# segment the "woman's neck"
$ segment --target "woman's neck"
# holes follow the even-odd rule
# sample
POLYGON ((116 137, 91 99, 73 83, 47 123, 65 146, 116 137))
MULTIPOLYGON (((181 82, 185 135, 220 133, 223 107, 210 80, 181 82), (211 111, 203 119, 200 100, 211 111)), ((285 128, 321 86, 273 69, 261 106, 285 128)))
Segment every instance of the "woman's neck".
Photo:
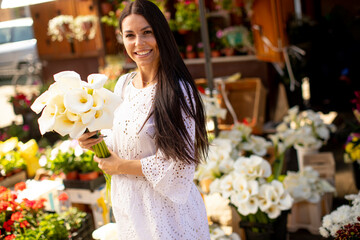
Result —
POLYGON ((157 69, 153 68, 145 69, 147 68, 138 68, 137 74, 136 74, 134 83, 135 87, 139 88, 143 88, 156 82, 157 82, 157 69))

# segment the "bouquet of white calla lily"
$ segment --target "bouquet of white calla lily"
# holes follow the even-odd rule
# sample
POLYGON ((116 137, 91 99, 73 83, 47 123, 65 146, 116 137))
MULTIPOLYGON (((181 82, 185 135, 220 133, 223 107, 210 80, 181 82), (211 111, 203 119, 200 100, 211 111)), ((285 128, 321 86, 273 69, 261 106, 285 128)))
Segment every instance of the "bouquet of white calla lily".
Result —
MULTIPOLYGON (((80 75, 73 71, 63 71, 54 75, 55 82, 41 95, 35 100, 31 107, 34 112, 39 113, 42 111, 42 116, 38 119, 41 135, 53 130, 63 136, 68 135, 72 138, 79 138, 86 130, 95 131, 112 128, 114 112, 120 103, 121 99, 112 92, 102 87, 108 78, 102 74, 92 74, 88 76, 88 82, 82 81, 80 75)), ((103 140, 102 142, 93 146, 95 153, 98 157, 109 157, 110 153, 103 140)), ((108 183, 110 182, 110 176, 104 174, 108 183)), ((110 184, 107 185, 107 190, 109 190, 110 184)))

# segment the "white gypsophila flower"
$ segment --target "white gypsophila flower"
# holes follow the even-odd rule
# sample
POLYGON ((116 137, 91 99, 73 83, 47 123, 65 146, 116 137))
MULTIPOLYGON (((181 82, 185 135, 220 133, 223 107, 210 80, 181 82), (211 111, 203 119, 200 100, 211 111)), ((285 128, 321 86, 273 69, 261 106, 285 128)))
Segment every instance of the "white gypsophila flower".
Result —
POLYGON ((332 226, 334 224, 332 220, 332 216, 329 214, 327 215, 325 215, 322 220, 322 223, 323 227, 329 229, 331 225, 332 226))
POLYGON ((329 232, 325 229, 327 228, 321 227, 320 226, 319 231, 322 237, 323 236, 325 238, 331 237, 330 236, 329 232))

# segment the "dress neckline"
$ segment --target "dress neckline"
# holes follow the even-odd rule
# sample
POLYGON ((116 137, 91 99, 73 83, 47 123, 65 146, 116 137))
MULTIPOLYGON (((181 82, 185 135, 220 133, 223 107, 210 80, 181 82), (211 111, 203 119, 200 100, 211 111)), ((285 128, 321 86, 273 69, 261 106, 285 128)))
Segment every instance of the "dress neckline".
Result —
POLYGON ((142 88, 136 88, 133 83, 133 80, 137 74, 137 72, 134 72, 130 74, 134 74, 131 76, 130 77, 129 85, 131 85, 131 87, 139 91, 143 90, 148 89, 156 85, 157 83, 158 82, 152 83, 142 88))

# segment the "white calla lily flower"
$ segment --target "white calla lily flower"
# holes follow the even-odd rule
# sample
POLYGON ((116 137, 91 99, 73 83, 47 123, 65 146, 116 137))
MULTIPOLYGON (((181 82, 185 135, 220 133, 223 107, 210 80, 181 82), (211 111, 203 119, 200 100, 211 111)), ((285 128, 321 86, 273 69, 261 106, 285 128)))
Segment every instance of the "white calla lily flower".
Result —
POLYGON ((71 121, 75 122, 80 120, 80 115, 73 113, 68 110, 65 112, 66 117, 71 121))
POLYGON ((63 71, 53 75, 55 81, 57 82, 62 80, 63 79, 76 79, 81 80, 81 78, 79 74, 73 71, 63 71))
POLYGON ((96 89, 94 94, 99 94, 104 100, 104 104, 105 104, 107 109, 109 109, 109 111, 114 112, 117 107, 118 107, 121 102, 121 98, 118 96, 114 94, 109 90, 104 88, 100 88, 102 89, 96 89))
POLYGON ((38 120, 40 131, 40 132, 43 136, 46 132, 52 131, 54 126, 57 115, 57 106, 55 105, 49 105, 44 108, 44 109, 41 116, 38 120))
POLYGON ((283 194, 280 198, 280 204, 279 206, 280 210, 286 210, 290 209, 293 203, 294 202, 292 196, 291 198, 290 194, 286 193, 287 194, 283 194))
POLYGON ((68 134, 72 131, 74 126, 76 122, 69 120, 69 118, 65 115, 67 114, 65 114, 57 116, 55 125, 54 125, 53 129, 62 136, 64 136, 68 134))
MULTIPOLYGON (((93 108, 84 113, 80 115, 81 120, 83 124, 88 124, 95 120, 95 116, 97 112, 97 110, 94 109, 93 108)), ((100 111, 102 110, 98 110, 99 111, 100 111)))
POLYGON ((87 127, 87 126, 80 121, 76 122, 72 130, 69 134, 70 137, 74 139, 76 139, 80 137, 85 131, 87 127))
POLYGON ((92 109, 97 110, 99 110, 103 108, 105 101, 99 94, 94 93, 92 96, 93 96, 93 104, 92 109))
POLYGON ((113 116, 115 114, 108 109, 105 109, 101 110, 97 110, 94 117, 96 118, 90 122, 89 121, 88 127, 89 131, 95 131, 99 129, 109 129, 112 127, 113 123, 113 116))
POLYGON ((56 95, 52 97, 49 101, 48 105, 56 105, 57 107, 57 113, 58 115, 63 114, 65 114, 66 110, 66 108, 64 104, 64 99, 63 95, 56 95))
POLYGON ((41 112, 46 105, 49 100, 51 96, 50 92, 48 91, 46 91, 40 95, 33 103, 31 106, 32 111, 33 111, 38 114, 41 112))
POLYGON ((251 214, 255 214, 258 210, 259 205, 259 201, 257 197, 253 196, 249 198, 247 202, 242 205, 244 206, 249 210, 247 211, 251 214))
POLYGON ((72 112, 77 114, 81 114, 91 109, 91 108, 93 104, 93 100, 92 96, 85 91, 80 89, 73 89, 73 90, 69 92, 64 95, 64 104, 66 108, 72 112))
POLYGON ((82 82, 82 85, 85 87, 92 89, 98 89, 102 88, 106 81, 107 81, 108 77, 106 75, 102 74, 90 74, 87 78, 87 82, 82 82))
POLYGON ((281 212, 280 208, 276 205, 274 205, 276 204, 272 205, 267 209, 266 213, 268 214, 269 218, 274 219, 278 217, 279 215, 280 217, 281 212))

